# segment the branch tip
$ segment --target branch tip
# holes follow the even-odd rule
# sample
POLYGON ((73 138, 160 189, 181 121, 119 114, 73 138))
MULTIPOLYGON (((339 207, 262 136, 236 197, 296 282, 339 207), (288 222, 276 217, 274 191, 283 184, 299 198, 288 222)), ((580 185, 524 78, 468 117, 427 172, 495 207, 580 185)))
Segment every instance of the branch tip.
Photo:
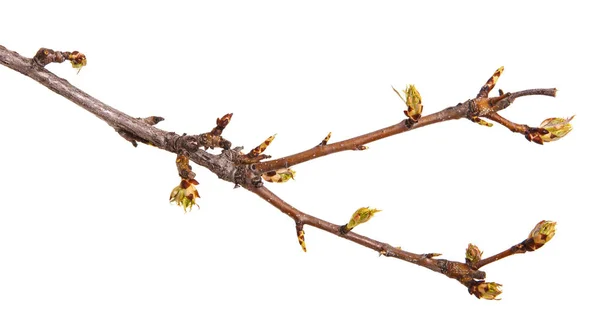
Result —
POLYGON ((87 65, 87 59, 85 55, 77 51, 69 52, 54 51, 54 50, 46 48, 40 48, 33 58, 34 62, 43 67, 51 63, 61 63, 68 59, 71 63, 72 67, 78 69, 78 74, 83 66, 87 65))

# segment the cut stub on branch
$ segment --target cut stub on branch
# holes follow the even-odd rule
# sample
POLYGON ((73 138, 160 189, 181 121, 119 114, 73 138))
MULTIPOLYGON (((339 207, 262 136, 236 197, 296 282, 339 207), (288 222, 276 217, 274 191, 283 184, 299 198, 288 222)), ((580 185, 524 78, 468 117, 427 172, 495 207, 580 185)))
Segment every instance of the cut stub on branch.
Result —
POLYGON ((77 51, 69 52, 54 51, 54 50, 46 48, 40 48, 36 54, 33 59, 35 62, 43 67, 50 63, 61 63, 68 59, 71 63, 72 67, 78 69, 78 74, 83 66, 87 65, 87 59, 85 55, 77 51))

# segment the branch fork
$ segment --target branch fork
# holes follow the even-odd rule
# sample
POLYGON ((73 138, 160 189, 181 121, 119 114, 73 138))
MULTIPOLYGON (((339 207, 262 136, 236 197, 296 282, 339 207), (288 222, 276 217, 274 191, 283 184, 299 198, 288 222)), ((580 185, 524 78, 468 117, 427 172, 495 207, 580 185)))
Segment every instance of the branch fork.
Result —
POLYGON ((343 225, 337 225, 304 213, 284 201, 263 185, 263 181, 272 182, 285 182, 294 178, 295 171, 290 168, 308 161, 342 151, 367 149, 366 144, 391 136, 444 121, 464 118, 486 126, 492 126, 485 119, 495 122, 514 132, 523 134, 527 140, 541 144, 561 139, 572 130, 571 121, 573 117, 545 119, 538 128, 515 123, 501 116, 499 112, 511 105, 517 98, 534 95, 556 96, 556 89, 535 89, 506 93, 500 90, 498 97, 489 97, 504 69, 500 68, 492 75, 474 98, 432 114, 423 115, 422 97, 414 85, 408 85, 402 93, 392 88, 408 107, 403 111, 407 118, 396 124, 346 140, 330 143, 331 132, 317 145, 302 152, 271 160, 269 155, 263 153, 276 136, 268 137, 265 141, 245 155, 242 151, 243 147, 232 147, 232 143, 221 136, 233 115, 229 113, 216 120, 216 126, 209 132, 196 135, 178 134, 161 130, 154 126, 164 118, 154 116, 146 118, 134 118, 101 102, 56 76, 44 68, 47 64, 68 61, 79 70, 88 63, 85 55, 78 52, 60 52, 45 48, 40 49, 31 60, 0 46, 0 63, 33 79, 84 108, 109 124, 124 138, 135 146, 140 142, 177 154, 176 165, 181 182, 171 192, 170 200, 183 207, 186 212, 195 205, 200 196, 195 186, 198 185, 190 161, 208 169, 222 179, 244 188, 257 195, 294 220, 296 235, 302 250, 306 251, 304 225, 312 226, 371 249, 384 256, 403 260, 424 267, 458 281, 467 288, 469 293, 483 299, 496 299, 502 293, 501 284, 485 281, 486 275, 480 268, 509 256, 534 251, 540 248, 554 236, 556 222, 543 220, 535 226, 528 238, 504 251, 482 260, 483 251, 470 243, 465 252, 465 262, 452 261, 438 258, 440 253, 416 254, 356 233, 355 227, 372 219, 378 209, 360 208, 354 212, 349 222, 343 225), (221 154, 210 154, 207 149, 221 149, 221 154))

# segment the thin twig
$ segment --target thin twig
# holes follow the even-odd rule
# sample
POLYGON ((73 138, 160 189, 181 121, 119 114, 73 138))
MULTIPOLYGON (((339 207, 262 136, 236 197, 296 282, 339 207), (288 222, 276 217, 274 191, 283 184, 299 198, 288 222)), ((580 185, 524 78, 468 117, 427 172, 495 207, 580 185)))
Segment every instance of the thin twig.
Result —
POLYGON ((399 259, 424 267, 454 279, 458 280, 466 286, 470 285, 473 280, 485 278, 485 272, 472 268, 465 263, 446 260, 447 259, 434 259, 431 254, 417 254, 405 251, 394 247, 389 244, 352 232, 342 233, 340 230, 341 226, 337 225, 302 212, 284 201, 265 187, 259 188, 246 188, 250 191, 254 193, 293 219, 298 224, 308 225, 312 226, 371 249, 382 255, 399 259))
MULTIPOLYGON (((476 104, 470 103, 475 100, 468 100, 468 101, 432 114, 421 117, 417 123, 409 127, 403 122, 387 127, 359 136, 342 141, 320 146, 314 147, 299 153, 277 159, 261 162, 256 165, 256 169, 262 173, 282 168, 286 168, 324 156, 335 153, 348 150, 355 150, 359 147, 372 142, 429 125, 445 121, 466 118, 469 114, 478 113, 472 109, 484 108, 476 104)), ((549 89, 534 89, 521 91, 509 94, 506 98, 498 101, 493 102, 500 106, 499 110, 503 109, 509 106, 516 98, 525 96, 534 95, 555 96, 557 90, 553 88, 549 89)), ((494 98, 477 98, 482 99, 494 100, 494 98)))

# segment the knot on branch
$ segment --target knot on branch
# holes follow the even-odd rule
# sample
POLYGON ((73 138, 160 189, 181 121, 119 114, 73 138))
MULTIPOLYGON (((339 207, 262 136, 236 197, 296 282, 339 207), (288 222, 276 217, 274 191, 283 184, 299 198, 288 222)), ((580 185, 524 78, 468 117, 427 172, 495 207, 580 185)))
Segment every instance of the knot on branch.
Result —
POLYGON ((258 173, 254 164, 243 164, 237 166, 234 175, 234 179, 235 187, 242 186, 248 189, 252 187, 259 188, 263 186, 262 178, 260 173, 258 173))
POLYGON ((486 273, 477 269, 471 267, 465 263, 457 262, 444 259, 435 259, 437 266, 441 269, 441 273, 449 277, 457 280, 461 283, 466 286, 476 279, 485 279, 486 273))
POLYGON ((184 133, 180 136, 176 134, 171 132, 166 140, 166 146, 168 150, 174 152, 178 153, 183 152, 196 152, 200 147, 200 142, 198 138, 199 136, 192 135, 188 135, 184 133))
POLYGON ((212 149, 216 148, 231 149, 232 143, 219 135, 215 135, 209 132, 210 133, 205 133, 198 135, 198 141, 200 145, 205 147, 205 149, 212 149))

